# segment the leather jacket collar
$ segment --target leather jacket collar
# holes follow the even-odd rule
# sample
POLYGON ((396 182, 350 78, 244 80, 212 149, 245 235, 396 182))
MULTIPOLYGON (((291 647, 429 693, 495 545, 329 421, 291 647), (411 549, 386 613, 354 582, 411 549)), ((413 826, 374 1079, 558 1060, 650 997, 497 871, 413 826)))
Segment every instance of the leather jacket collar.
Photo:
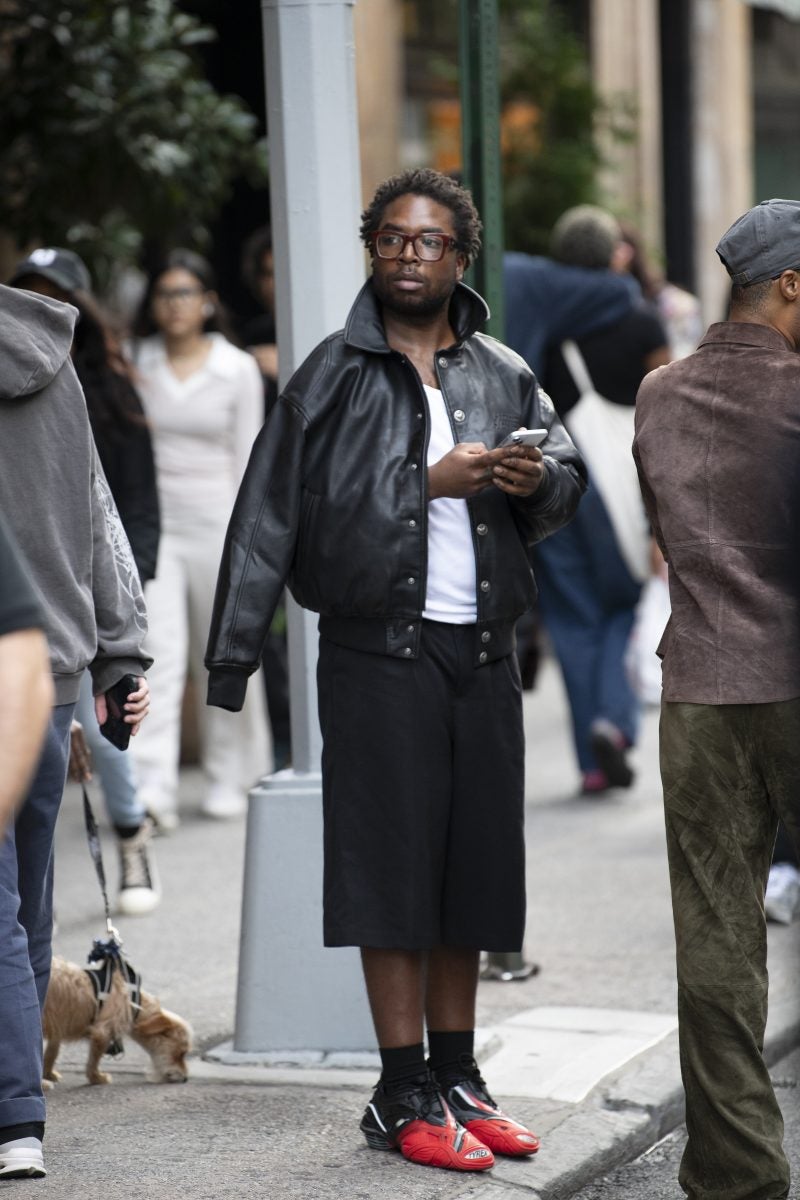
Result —
MULTIPOLYGON (((390 348, 386 340, 380 303, 375 295, 372 280, 368 279, 357 296, 348 316, 344 331, 345 342, 353 348, 376 353, 390 353, 390 348)), ((462 283, 457 283, 450 305, 450 321, 459 344, 481 328, 489 318, 490 312, 484 300, 472 289, 462 283)))

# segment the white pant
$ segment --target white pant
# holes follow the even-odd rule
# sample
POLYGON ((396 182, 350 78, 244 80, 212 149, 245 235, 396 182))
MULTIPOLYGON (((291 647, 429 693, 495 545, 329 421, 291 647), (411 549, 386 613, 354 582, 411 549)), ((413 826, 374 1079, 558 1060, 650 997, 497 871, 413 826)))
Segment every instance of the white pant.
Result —
POLYGON ((157 575, 146 587, 149 630, 145 648, 155 659, 148 675, 151 692, 151 709, 136 738, 131 738, 130 751, 134 761, 143 806, 156 814, 177 809, 181 706, 188 669, 196 685, 202 766, 208 786, 245 793, 271 765, 262 680, 251 678, 243 711, 237 714, 205 704, 208 674, 203 661, 207 641, 217 575, 225 529, 197 525, 186 530, 162 532, 159 548, 157 575))

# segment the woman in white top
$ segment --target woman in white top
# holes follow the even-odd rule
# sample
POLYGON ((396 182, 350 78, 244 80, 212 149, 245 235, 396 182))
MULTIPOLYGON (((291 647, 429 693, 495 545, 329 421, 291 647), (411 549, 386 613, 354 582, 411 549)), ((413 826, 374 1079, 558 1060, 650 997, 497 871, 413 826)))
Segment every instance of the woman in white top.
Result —
POLYGON ((182 699, 188 669, 195 683, 203 769, 206 783, 202 811, 213 817, 237 816, 245 810, 247 790, 267 768, 267 734, 261 689, 249 688, 248 704, 240 715, 205 706, 206 674, 203 660, 221 551, 229 517, 250 450, 263 418, 263 387, 255 360, 232 344, 221 332, 220 310, 209 263, 189 250, 174 250, 151 275, 135 323, 134 361, 139 375, 137 382, 153 438, 162 523, 157 572, 146 591, 150 633, 146 650, 155 658, 150 678, 154 719, 146 736, 137 738, 134 756, 142 800, 164 830, 177 825, 178 774, 182 699))

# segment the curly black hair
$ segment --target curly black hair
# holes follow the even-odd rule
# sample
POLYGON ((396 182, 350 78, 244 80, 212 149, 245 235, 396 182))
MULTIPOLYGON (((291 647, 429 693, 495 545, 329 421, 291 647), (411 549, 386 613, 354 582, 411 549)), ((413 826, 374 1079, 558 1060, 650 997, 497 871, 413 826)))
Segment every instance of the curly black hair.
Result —
POLYGON ((371 202, 362 214, 360 236, 366 247, 371 248, 370 235, 380 229, 386 207, 397 198, 408 194, 426 196, 451 210, 458 249, 466 256, 468 266, 480 252, 482 224, 470 193, 453 178, 430 168, 413 168, 391 177, 379 186, 371 202))

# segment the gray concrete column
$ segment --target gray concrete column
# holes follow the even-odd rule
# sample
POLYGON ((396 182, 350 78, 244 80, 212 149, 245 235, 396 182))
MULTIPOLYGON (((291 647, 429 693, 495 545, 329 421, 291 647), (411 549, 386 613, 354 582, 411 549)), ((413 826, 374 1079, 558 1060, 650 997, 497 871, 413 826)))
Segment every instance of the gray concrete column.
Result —
POLYGON ((361 156, 362 198, 366 207, 380 182, 401 170, 400 147, 402 122, 404 50, 402 5, 399 0, 368 0, 355 6, 354 23, 356 43, 356 70, 361 156))
POLYGON ((658 0, 591 0, 591 53, 593 81, 600 95, 610 104, 626 112, 632 127, 633 139, 619 142, 601 128, 600 145, 607 164, 599 176, 608 202, 617 214, 630 220, 640 231, 649 249, 659 251, 663 248, 661 89, 658 0))
POLYGON ((694 211, 697 289, 706 324, 724 319, 730 281, 715 252, 716 242, 734 220, 754 204, 753 105, 751 70, 751 9, 737 0, 694 0, 692 15, 693 134, 694 156, 694 211))
MULTIPOLYGON (((289 628, 293 769, 268 778, 250 793, 234 1052, 245 1055, 282 1050, 362 1050, 375 1044, 356 950, 325 950, 322 946, 322 829, 320 759, 321 742, 316 711, 316 618, 291 605, 289 628)), ((315 345, 342 325, 364 277, 364 258, 357 235, 361 205, 354 60, 353 0, 262 0, 270 161, 272 220, 277 302, 276 309, 281 386, 315 345)))

